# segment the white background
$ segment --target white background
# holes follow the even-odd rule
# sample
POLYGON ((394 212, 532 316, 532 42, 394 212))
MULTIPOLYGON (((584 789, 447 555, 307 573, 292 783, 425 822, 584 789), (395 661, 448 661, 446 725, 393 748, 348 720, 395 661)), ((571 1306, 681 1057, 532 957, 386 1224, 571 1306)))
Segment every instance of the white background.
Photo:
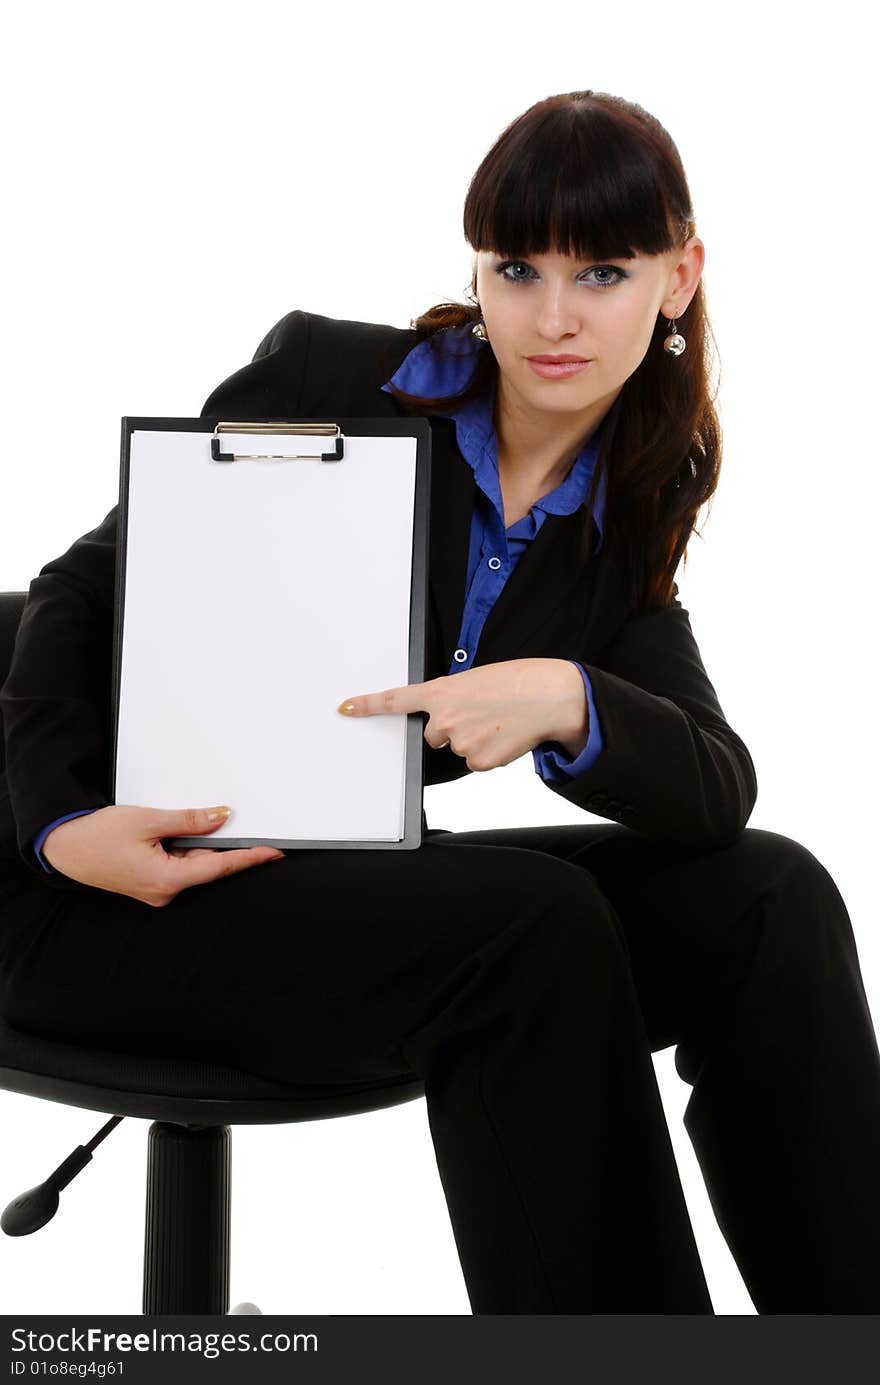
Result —
MULTIPOLYGON (((829 869, 849 908, 874 1016, 880 1013, 880 969, 874 864, 876 507, 875 336, 878 310, 872 184, 874 85, 860 7, 741 6, 715 11, 648 6, 318 6, 161 2, 139 7, 81 2, 17 8, 5 24, 4 129, 3 378, 1 588, 24 590, 43 564, 101 521, 117 499, 121 415, 196 415, 215 384, 247 362, 266 331, 291 308, 403 326, 432 303, 463 297, 471 271, 460 215, 470 176, 503 127, 538 98, 590 86, 640 102, 670 130, 684 162, 707 255, 704 280, 720 355, 724 457, 720 487, 678 585, 726 717, 752 750, 760 792, 750 823, 801 840, 829 869)), ((470 1311, 434 1159, 424 1101, 357 1117, 233 1131, 232 1303, 251 1298, 267 1313, 466 1314, 470 1311)), ((140 1312, 147 1122, 127 1118, 63 1195, 58 1216, 32 1238, 0 1238, 2 1313, 140 1312)), ((512 766, 425 791, 428 821, 451 829, 594 820, 546 789, 527 756, 512 766)), ((102 1115, 0 1091, 0 1205, 39 1181, 104 1123, 102 1115)), ((691 1089, 676 1077, 671 1048, 654 1056, 658 1078, 716 1313, 755 1311, 714 1218, 681 1116, 691 1089)))

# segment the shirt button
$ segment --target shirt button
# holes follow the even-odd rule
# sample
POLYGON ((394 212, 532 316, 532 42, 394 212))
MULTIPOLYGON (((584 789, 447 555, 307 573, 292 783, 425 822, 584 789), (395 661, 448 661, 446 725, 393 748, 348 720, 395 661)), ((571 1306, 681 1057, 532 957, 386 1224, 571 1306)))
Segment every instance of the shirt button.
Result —
POLYGON ((453 657, 455 661, 460 663, 466 661, 468 657, 467 651, 463 649, 457 649, 454 653, 453 657))
POLYGON ((488 565, 491 569, 496 570, 501 567, 501 561, 498 557, 493 557, 488 560, 488 565))

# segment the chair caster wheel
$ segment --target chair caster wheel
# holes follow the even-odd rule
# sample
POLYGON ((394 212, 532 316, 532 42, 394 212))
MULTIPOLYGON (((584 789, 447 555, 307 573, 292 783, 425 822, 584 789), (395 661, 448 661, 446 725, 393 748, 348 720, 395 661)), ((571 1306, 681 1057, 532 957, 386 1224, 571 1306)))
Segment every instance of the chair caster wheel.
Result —
POLYGON ((247 1301, 238 1304, 229 1310, 229 1315, 262 1315, 261 1310, 254 1304, 247 1301))

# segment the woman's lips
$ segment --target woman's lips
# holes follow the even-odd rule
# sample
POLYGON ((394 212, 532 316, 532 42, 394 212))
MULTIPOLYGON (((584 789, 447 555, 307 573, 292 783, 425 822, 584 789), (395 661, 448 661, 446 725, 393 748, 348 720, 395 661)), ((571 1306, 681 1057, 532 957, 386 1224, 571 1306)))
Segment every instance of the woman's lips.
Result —
POLYGON ((543 378, 551 379, 567 377, 578 373, 592 362, 588 360, 558 364, 526 358, 528 363, 535 373, 543 378))

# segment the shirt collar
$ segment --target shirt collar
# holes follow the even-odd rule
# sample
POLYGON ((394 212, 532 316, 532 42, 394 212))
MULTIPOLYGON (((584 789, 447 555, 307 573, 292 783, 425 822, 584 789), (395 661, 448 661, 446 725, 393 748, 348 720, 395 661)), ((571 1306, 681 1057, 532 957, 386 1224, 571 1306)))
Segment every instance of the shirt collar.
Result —
MULTIPOLYGON (((470 324, 442 330, 420 342, 409 351, 393 375, 380 388, 389 393, 392 384, 408 393, 441 398, 451 397, 464 391, 472 378, 479 352, 489 348, 473 335, 470 324)), ((493 423, 495 381, 486 392, 445 415, 454 418, 459 449, 474 471, 477 484, 497 505, 500 500, 497 459, 497 439, 493 423)), ((554 514, 571 514, 583 504, 595 469, 601 438, 601 424, 577 457, 564 481, 553 491, 536 502, 535 508, 554 514)), ((602 545, 606 482, 604 468, 598 482, 594 516, 599 535, 597 550, 602 545)))

